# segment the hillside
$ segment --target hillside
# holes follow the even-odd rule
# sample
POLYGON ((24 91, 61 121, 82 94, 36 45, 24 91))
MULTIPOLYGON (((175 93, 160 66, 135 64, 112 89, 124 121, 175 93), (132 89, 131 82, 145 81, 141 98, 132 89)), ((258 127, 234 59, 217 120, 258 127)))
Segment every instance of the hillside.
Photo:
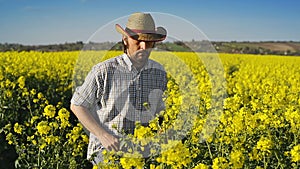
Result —
POLYGON ((232 53, 244 53, 263 54, 267 54, 288 55, 300 55, 300 42, 295 42, 290 41, 286 42, 215 42, 215 47, 219 52, 232 53))

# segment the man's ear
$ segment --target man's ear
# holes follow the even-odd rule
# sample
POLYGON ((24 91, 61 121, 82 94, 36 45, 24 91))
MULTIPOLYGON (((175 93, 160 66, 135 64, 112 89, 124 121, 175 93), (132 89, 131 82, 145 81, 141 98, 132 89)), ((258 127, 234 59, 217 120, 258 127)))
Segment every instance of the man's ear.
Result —
POLYGON ((127 46, 128 41, 127 43, 128 40, 128 37, 127 36, 123 36, 122 38, 125 46, 126 44, 127 46))

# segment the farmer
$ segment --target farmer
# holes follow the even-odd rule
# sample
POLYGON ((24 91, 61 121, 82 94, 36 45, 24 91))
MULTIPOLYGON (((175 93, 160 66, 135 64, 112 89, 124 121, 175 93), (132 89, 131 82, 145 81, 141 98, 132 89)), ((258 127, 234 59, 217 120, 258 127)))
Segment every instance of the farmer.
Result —
POLYGON ((166 37, 166 30, 161 27, 156 27, 153 19, 151 15, 146 13, 133 13, 129 18, 125 30, 117 23, 115 27, 118 32, 122 34, 122 41, 124 48, 124 54, 115 57, 100 63, 96 64, 88 74, 82 86, 76 88, 71 101, 71 109, 83 125, 89 132, 89 142, 87 158, 91 159, 92 155, 96 157, 92 158, 92 163, 96 164, 102 160, 102 149, 119 151, 119 138, 127 134, 133 133, 136 122, 140 122, 142 125, 146 125, 158 113, 165 108, 162 99, 163 92, 166 88, 167 79, 166 74, 162 65, 148 58, 156 42, 163 41, 166 37))

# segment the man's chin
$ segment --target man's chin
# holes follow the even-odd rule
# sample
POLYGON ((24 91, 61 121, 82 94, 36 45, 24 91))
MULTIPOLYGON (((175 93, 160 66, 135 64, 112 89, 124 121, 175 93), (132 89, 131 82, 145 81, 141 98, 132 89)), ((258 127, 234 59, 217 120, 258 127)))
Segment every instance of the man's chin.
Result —
POLYGON ((150 54, 150 52, 144 51, 140 51, 136 53, 136 56, 140 58, 148 58, 150 54))
POLYGON ((145 58, 149 56, 148 54, 142 53, 138 53, 135 55, 139 58, 145 58))

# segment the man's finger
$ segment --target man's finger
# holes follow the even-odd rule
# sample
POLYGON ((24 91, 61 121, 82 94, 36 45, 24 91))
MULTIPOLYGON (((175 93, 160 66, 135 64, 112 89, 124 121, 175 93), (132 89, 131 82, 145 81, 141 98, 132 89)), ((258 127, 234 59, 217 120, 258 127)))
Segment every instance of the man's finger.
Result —
POLYGON ((106 148, 110 151, 113 149, 111 148, 113 147, 109 146, 106 148))
POLYGON ((118 142, 114 142, 112 146, 115 151, 118 151, 119 147, 119 143, 118 142))

